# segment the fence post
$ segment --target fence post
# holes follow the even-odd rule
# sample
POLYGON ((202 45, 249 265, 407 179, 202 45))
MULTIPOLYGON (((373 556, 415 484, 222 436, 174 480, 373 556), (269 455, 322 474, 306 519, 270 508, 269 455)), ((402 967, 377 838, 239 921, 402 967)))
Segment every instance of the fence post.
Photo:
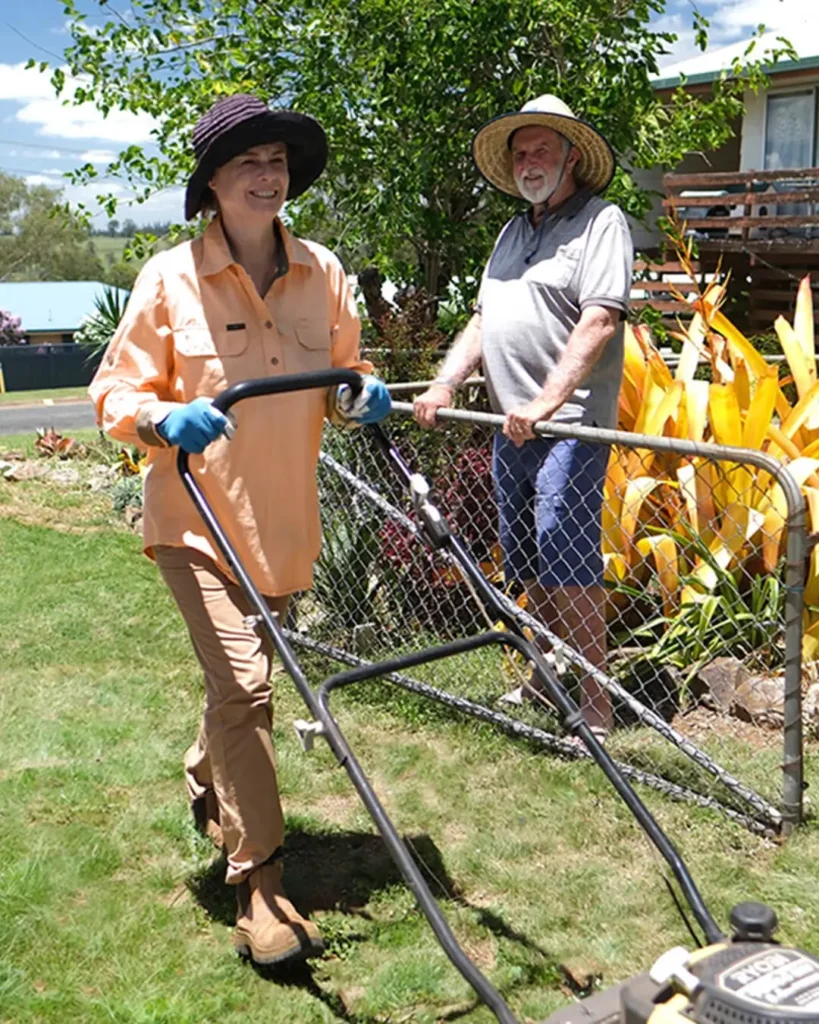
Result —
POLYGON ((801 678, 802 670, 802 622, 804 602, 805 548, 805 508, 800 489, 784 465, 784 477, 777 477, 785 493, 789 511, 785 577, 785 650, 783 784, 782 815, 782 833, 787 836, 802 819, 804 784, 801 678), (795 501, 794 489, 801 500, 801 505, 795 501))

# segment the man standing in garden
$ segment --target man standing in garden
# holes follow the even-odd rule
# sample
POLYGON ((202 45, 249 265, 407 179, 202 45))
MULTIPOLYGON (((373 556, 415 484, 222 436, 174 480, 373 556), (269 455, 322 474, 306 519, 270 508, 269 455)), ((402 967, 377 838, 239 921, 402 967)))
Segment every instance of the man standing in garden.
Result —
MULTIPOLYGON (((421 427, 434 427, 438 410, 451 404, 453 393, 482 360, 492 409, 506 417, 502 432, 495 436, 493 464, 506 576, 525 585, 530 611, 598 668, 605 668, 606 638, 600 520, 608 447, 576 440, 536 437, 532 425, 542 420, 609 428, 615 427, 623 360, 623 325, 631 283, 633 250, 625 217, 617 207, 599 198, 614 176, 615 160, 609 143, 595 128, 575 117, 562 100, 548 94, 531 101, 518 112, 501 115, 483 126, 473 140, 473 156, 479 172, 495 187, 530 204, 527 210, 513 217, 501 231, 483 277, 474 314, 448 354, 432 386, 415 400, 415 416, 421 427)), ((582 717, 602 739, 611 727, 612 715, 608 694, 588 675, 580 681, 582 717)), ((518 701, 524 695, 518 691, 506 697, 518 701)))

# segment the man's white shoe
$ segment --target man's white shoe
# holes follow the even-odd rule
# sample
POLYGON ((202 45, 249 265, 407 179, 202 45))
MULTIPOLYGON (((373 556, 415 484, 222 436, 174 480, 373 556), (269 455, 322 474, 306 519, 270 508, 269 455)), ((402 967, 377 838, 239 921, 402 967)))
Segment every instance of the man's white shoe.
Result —
POLYGON ((514 706, 523 706, 525 702, 525 699, 522 686, 505 693, 498 698, 498 703, 514 706))

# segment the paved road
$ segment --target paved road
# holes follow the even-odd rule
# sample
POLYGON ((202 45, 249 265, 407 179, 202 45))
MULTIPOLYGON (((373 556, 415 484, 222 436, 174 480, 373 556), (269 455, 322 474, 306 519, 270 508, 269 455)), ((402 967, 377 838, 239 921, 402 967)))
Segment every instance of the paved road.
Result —
POLYGON ((60 402, 47 406, 41 403, 29 406, 15 406, 5 407, 0 405, 0 435, 21 434, 35 431, 39 427, 52 427, 63 434, 67 431, 91 427, 95 427, 95 418, 92 404, 86 400, 76 402, 60 402))

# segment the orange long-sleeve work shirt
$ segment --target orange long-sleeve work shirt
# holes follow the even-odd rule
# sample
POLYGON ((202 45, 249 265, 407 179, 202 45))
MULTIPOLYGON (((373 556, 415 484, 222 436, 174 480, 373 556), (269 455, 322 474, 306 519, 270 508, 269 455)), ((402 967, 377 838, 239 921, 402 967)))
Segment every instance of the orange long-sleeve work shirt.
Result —
MULTIPOLYGON (((144 551, 150 556, 155 545, 187 546, 208 554, 229 576, 229 570, 182 484, 176 469, 176 449, 168 447, 153 429, 175 405, 203 396, 213 397, 229 385, 245 379, 339 367, 371 372, 371 364, 360 359, 360 324, 353 296, 340 262, 322 246, 295 238, 277 221, 287 260, 263 299, 242 267, 233 260, 218 217, 200 238, 154 256, 139 274, 122 320, 89 389, 101 426, 115 439, 147 448, 147 471, 144 483, 144 551)), ((309 587, 321 543, 316 474, 322 428, 330 396, 325 389, 244 400, 233 408, 238 427, 232 441, 221 438, 190 459, 191 469, 261 593, 278 596, 309 587)))

